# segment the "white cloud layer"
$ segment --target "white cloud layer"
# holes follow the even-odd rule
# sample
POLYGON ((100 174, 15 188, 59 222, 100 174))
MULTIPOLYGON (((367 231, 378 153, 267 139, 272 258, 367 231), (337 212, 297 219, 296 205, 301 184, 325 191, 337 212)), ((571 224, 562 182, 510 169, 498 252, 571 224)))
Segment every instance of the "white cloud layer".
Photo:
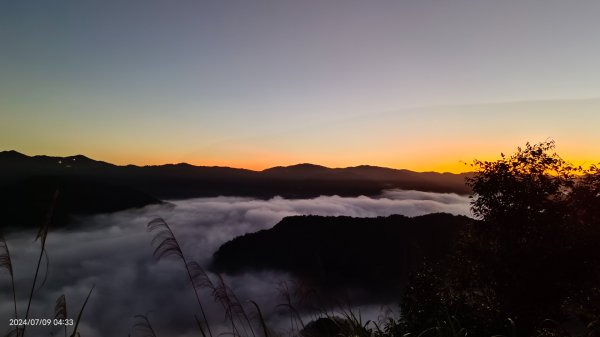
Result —
MULTIPOLYGON (((47 250, 50 261, 47 282, 34 297, 30 318, 53 318, 55 300, 62 294, 66 295, 69 316, 75 316, 92 284, 96 286, 84 315, 80 330, 83 336, 90 337, 127 335, 134 323, 133 315, 147 313, 159 335, 180 337, 199 335, 192 315, 200 311, 181 263, 175 260, 157 262, 152 259, 151 234, 146 231, 146 223, 158 216, 163 217, 171 226, 186 255, 204 265, 208 263, 213 252, 223 243, 242 234, 272 227, 284 217, 294 215, 307 215, 371 217, 399 214, 414 216, 435 212, 470 215, 468 197, 451 194, 391 190, 384 193, 379 198, 324 196, 312 199, 290 200, 277 197, 270 200, 260 200, 232 197, 206 198, 174 201, 169 205, 154 205, 139 209, 76 219, 79 225, 76 230, 55 230, 48 235, 47 250)), ((225 278, 241 300, 252 299, 258 303, 274 325, 278 324, 275 306, 282 302, 275 287, 280 281, 292 279, 289 275, 271 272, 260 272, 225 278)), ((39 242, 33 242, 34 232, 10 234, 7 239, 12 254, 18 297, 19 315, 23 318, 39 248, 39 242)), ((13 316, 12 301, 7 274, 3 270, 0 275, 0 317, 5 323, 13 316)), ((206 292, 201 294, 214 330, 224 323, 222 307, 206 292)), ((30 328, 33 335, 48 335, 49 331, 58 332, 58 328, 30 328)))

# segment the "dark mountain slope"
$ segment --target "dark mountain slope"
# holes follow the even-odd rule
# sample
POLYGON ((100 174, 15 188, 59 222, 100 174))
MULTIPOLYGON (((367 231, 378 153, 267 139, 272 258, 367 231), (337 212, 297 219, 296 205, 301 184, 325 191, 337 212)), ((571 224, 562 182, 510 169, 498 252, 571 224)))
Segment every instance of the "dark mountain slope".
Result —
POLYGON ((38 227, 47 221, 48 214, 52 214, 52 226, 63 226, 68 224, 71 215, 86 215, 115 212, 131 208, 137 208, 152 204, 160 203, 161 201, 149 195, 126 186, 113 184, 85 177, 73 176, 33 176, 15 182, 2 185, 0 196, 0 210, 3 219, 0 229, 38 227))
POLYGON ((152 166, 118 166, 103 162, 93 160, 81 155, 69 157, 26 156, 14 151, 0 152, 0 185, 38 175, 73 176, 88 178, 116 185, 123 185, 161 199, 217 196, 221 195, 269 198, 278 195, 290 198, 304 198, 322 195, 340 195, 344 196, 379 195, 383 189, 396 188, 439 192, 470 193, 464 183, 465 174, 420 173, 409 171, 367 166, 333 169, 311 164, 303 164, 286 167, 277 167, 261 171, 255 171, 222 167, 208 167, 183 164, 152 166))
POLYGON ((473 219, 465 217, 438 213, 411 218, 399 215, 386 217, 368 218, 306 216, 287 217, 271 229, 240 236, 222 245, 214 255, 212 267, 215 271, 235 274, 250 270, 275 270, 291 272, 299 277, 326 289, 334 289, 340 287, 356 287, 375 292, 384 289, 398 289, 405 283, 408 272, 420 266, 424 259, 440 259, 450 252, 460 229, 473 219))
POLYGON ((43 218, 54 191, 59 190, 61 206, 57 209, 57 222, 66 223, 70 215, 112 212, 134 207, 139 207, 158 202, 162 199, 178 199, 198 197, 231 196, 243 196, 267 199, 276 196, 288 198, 309 198, 324 195, 357 196, 362 195, 377 196, 385 189, 395 188, 442 192, 469 193, 464 184, 465 174, 422 173, 369 166, 333 169, 311 164, 302 164, 286 167, 277 167, 261 171, 255 171, 223 167, 213 167, 195 166, 184 163, 142 167, 133 165, 121 166, 94 160, 82 155, 63 157, 41 156, 28 156, 15 151, 0 152, 0 211, 6 218, 0 227, 15 226, 37 226, 43 218))

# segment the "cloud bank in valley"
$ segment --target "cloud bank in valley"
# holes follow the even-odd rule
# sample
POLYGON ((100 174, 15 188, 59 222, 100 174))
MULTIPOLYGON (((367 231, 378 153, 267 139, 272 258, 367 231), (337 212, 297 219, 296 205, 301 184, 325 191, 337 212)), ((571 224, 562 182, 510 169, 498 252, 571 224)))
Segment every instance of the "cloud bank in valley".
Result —
MULTIPOLYGON (((168 205, 154 205, 139 209, 76 219, 78 229, 53 231, 48 235, 47 249, 50 260, 47 282, 34 298, 31 318, 53 318, 55 300, 62 294, 66 295, 69 316, 75 316, 92 284, 96 287, 86 310, 80 330, 87 337, 126 335, 134 323, 133 315, 147 313, 159 335, 183 337, 197 335, 193 314, 199 311, 181 263, 177 260, 155 261, 152 257, 151 234, 146 232, 146 225, 151 219, 160 216, 170 224, 186 255, 204 265, 209 262, 212 254, 222 243, 242 234, 272 227, 285 216, 306 215, 372 217, 399 214, 414 216, 435 212, 470 215, 468 197, 451 194, 392 190, 384 192, 379 198, 326 196, 310 199, 290 200, 277 197, 269 200, 259 200, 231 197, 205 198, 173 201, 168 205)), ((264 313, 272 315, 271 321, 276 323, 275 305, 282 302, 275 287, 279 282, 292 279, 288 274, 269 272, 262 272, 224 278, 241 300, 252 299, 260 305, 264 313)), ((34 233, 24 232, 10 235, 7 239, 13 257, 20 315, 24 314, 40 243, 33 241, 34 233)), ((10 296, 8 280, 4 272, 0 277, 0 315, 6 322, 12 315, 12 300, 10 296)), ((213 328, 225 323, 223 311, 207 291, 201 294, 213 328)), ((50 327, 30 329, 47 336, 50 327)))

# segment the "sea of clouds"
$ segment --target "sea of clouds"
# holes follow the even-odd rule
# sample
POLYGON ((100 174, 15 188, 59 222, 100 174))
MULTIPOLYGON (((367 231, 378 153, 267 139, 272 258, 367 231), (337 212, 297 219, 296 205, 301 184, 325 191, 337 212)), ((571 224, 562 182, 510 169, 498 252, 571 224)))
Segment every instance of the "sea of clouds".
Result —
MULTIPOLYGON (((75 317, 92 285, 95 287, 80 326, 81 335, 87 337, 137 335, 132 328, 136 321, 133 316, 137 314, 147 314, 159 336, 187 337, 200 335, 192 315, 200 313, 182 264, 176 259, 157 261, 153 260, 152 234, 147 232, 147 222, 160 216, 170 225, 187 257, 206 266, 215 250, 223 243, 242 234, 270 228, 286 216, 305 215, 372 217, 399 214, 414 216, 437 212, 443 212, 470 216, 469 197, 459 195, 413 191, 390 190, 375 198, 362 196, 356 197, 323 196, 311 199, 290 200, 277 197, 267 200, 233 197, 204 198, 172 201, 168 203, 114 213, 78 218, 73 229, 54 230, 49 233, 46 247, 49 260, 46 283, 34 296, 30 318, 53 318, 55 301, 62 294, 66 294, 68 315, 75 317)), ((225 280, 241 301, 255 300, 274 328, 286 329, 280 319, 283 314, 275 307, 283 302, 276 288, 281 281, 292 282, 292 276, 278 272, 256 272, 233 276, 225 275, 225 280)), ((12 256, 20 317, 23 317, 40 247, 33 232, 20 232, 6 237, 12 256)), ((13 315, 12 297, 7 273, 3 269, 0 273, 0 319, 6 323, 13 315)), ((214 330, 226 331, 223 309, 207 291, 200 294, 214 330)), ((59 328, 28 328, 33 335, 63 334, 59 328)), ((373 305, 360 309, 376 317, 381 306, 373 305)), ((1 334, 10 330, 7 323, 1 334)))

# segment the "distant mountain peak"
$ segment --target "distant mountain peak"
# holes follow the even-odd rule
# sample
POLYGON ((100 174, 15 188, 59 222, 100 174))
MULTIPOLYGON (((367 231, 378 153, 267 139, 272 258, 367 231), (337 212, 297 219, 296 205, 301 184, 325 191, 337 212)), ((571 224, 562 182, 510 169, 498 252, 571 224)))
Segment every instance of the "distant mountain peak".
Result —
POLYGON ((301 164, 290 165, 292 166, 287 166, 287 168, 296 169, 294 168, 301 169, 329 169, 329 168, 324 166, 310 163, 299 163, 301 164))
POLYGON ((270 171, 275 171, 306 170, 329 170, 330 168, 320 165, 318 165, 310 163, 299 163, 301 164, 297 164, 288 166, 278 166, 262 170, 267 172, 270 171))
POLYGON ((24 158, 29 156, 14 150, 8 150, 6 151, 0 151, 0 156, 5 157, 20 158, 24 158))
POLYGON ((84 155, 79 154, 77 155, 65 157, 64 158, 63 160, 68 161, 78 161, 83 162, 81 161, 90 162, 96 162, 96 160, 90 158, 84 155))

